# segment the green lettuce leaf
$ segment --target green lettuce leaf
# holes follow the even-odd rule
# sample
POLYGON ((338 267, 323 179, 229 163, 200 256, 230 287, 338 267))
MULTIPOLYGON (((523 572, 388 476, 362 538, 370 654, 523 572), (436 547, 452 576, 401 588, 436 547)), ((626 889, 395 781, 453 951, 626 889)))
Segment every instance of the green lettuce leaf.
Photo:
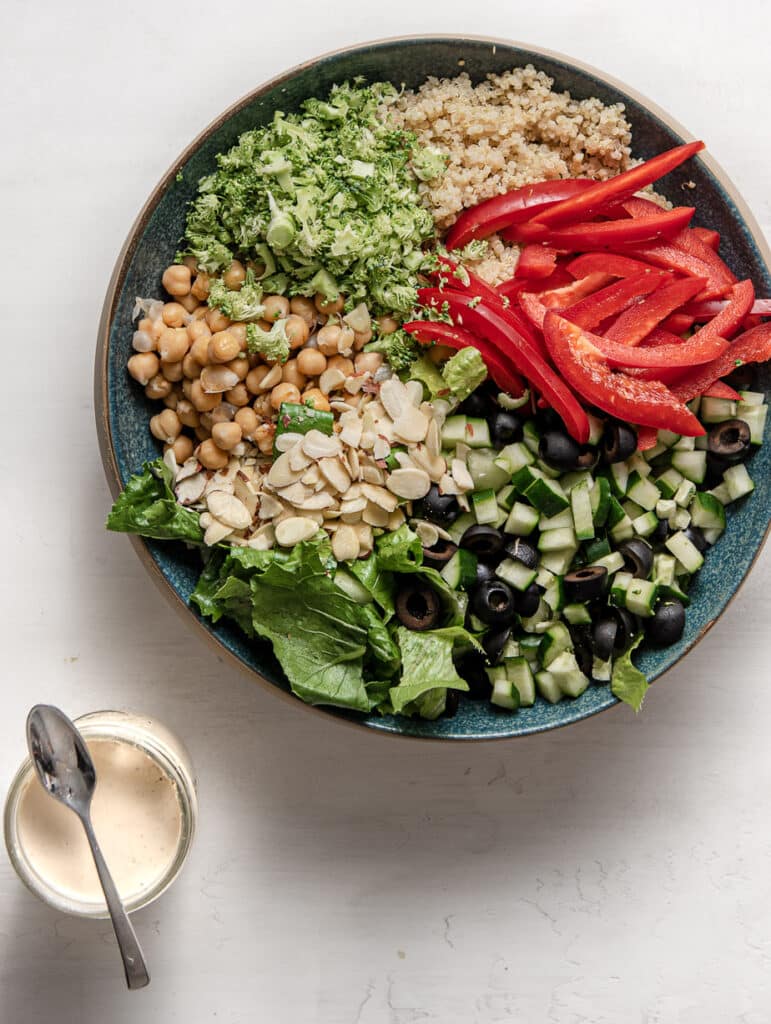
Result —
POLYGON ((460 350, 446 362, 442 369, 441 374, 446 387, 459 402, 469 396, 487 377, 487 369, 481 354, 476 348, 467 347, 460 350))
POLYGON ((649 685, 645 676, 632 662, 632 655, 643 639, 641 633, 627 651, 614 662, 612 671, 611 684, 611 691, 617 698, 631 706, 636 712, 640 710, 649 685))
POLYGON ((172 474, 161 458, 145 463, 142 472, 131 477, 116 500, 107 518, 106 528, 112 531, 136 534, 155 539, 174 539, 196 544, 202 543, 203 531, 200 526, 198 513, 179 505, 172 489, 172 474))
POLYGON ((420 381, 428 393, 431 400, 440 397, 446 397, 450 392, 450 388, 443 375, 438 368, 425 354, 409 366, 407 373, 408 378, 420 381))
MULTIPOLYGON (((452 659, 453 639, 430 632, 415 632, 400 626, 395 632, 402 659, 402 672, 399 684, 389 689, 390 703, 395 713, 402 713, 409 704, 418 700, 431 691, 452 689, 467 691, 469 686, 456 672, 452 659)), ((441 700, 431 702, 431 710, 441 713, 443 706, 441 700)), ((428 704, 423 710, 428 710, 428 704)))

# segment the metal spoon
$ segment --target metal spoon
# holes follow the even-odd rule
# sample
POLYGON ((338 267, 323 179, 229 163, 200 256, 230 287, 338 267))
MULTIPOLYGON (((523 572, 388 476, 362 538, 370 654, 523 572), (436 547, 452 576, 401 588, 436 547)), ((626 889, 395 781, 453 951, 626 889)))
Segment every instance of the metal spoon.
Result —
POLYGON ((27 739, 29 750, 39 778, 47 792, 77 814, 84 826, 106 901, 123 961, 128 989, 139 989, 149 984, 150 978, 136 934, 121 901, 118 891, 102 855, 91 823, 90 806, 96 783, 96 774, 94 765, 83 738, 74 725, 59 709, 48 705, 35 705, 27 717, 27 739))

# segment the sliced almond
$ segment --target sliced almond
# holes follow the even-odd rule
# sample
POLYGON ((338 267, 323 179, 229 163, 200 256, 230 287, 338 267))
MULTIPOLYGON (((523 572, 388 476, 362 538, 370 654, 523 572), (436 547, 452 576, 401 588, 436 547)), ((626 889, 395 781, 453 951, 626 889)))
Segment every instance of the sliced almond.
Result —
POLYGON ((435 419, 431 418, 427 430, 425 439, 426 449, 432 457, 436 457, 440 455, 441 449, 441 440, 439 428, 435 419))
POLYGON ((474 481, 464 461, 456 458, 452 460, 451 467, 451 473, 453 478, 460 488, 465 491, 474 489, 474 481))
POLYGON ((323 482, 323 479, 319 467, 317 463, 313 463, 308 466, 306 471, 301 478, 301 481, 305 486, 314 488, 319 482, 323 482))
POLYGON ((431 456, 425 446, 421 445, 410 448, 410 457, 414 465, 426 471, 429 475, 433 482, 437 482, 445 473, 447 468, 445 460, 440 456, 431 456))
POLYGON ((200 376, 201 389, 208 394, 222 393, 235 387, 239 382, 239 376, 226 365, 218 364, 204 367, 200 376))
POLYGON ((301 472, 312 464, 312 460, 303 451, 301 443, 298 443, 296 447, 289 452, 289 465, 292 471, 297 472, 301 472))
POLYGON ((234 482, 234 495, 244 504, 252 519, 256 513, 259 501, 257 491, 250 482, 239 475, 234 482))
POLYGON ((299 481, 277 491, 277 495, 284 501, 292 505, 297 506, 301 505, 310 495, 308 489, 299 481))
POLYGON ((313 459, 319 459, 327 457, 334 457, 339 456, 342 452, 342 444, 337 436, 328 436, 315 429, 308 432, 305 436, 302 443, 302 448, 306 455, 313 459))
POLYGON ((291 547, 315 535, 318 529, 318 524, 310 517, 290 516, 279 523, 275 528, 275 537, 278 544, 284 547, 291 547))
POLYGON ((405 385, 406 390, 410 401, 415 408, 419 407, 423 401, 424 390, 423 385, 420 380, 408 380, 405 385))
POLYGON ((354 526, 359 540, 361 554, 366 554, 372 551, 374 540, 372 528, 369 524, 361 523, 354 526))
POLYGON ((385 481, 386 473, 375 464, 369 463, 361 467, 361 476, 363 481, 369 484, 382 485, 385 481))
POLYGON ((370 502, 375 504, 389 512, 394 511, 398 504, 398 500, 394 493, 384 487, 375 485, 368 483, 362 483, 361 487, 363 496, 370 502))
POLYGON ((245 529, 251 524, 252 518, 247 508, 241 500, 234 495, 221 491, 213 491, 207 497, 208 508, 213 517, 233 529, 245 529))
POLYGON ((282 452, 286 452, 302 441, 303 435, 295 432, 285 432, 287 433, 277 434, 275 438, 274 445, 277 451, 282 452))
POLYGON ((201 465, 195 457, 191 457, 184 462, 179 468, 176 477, 176 483, 177 483, 198 473, 201 469, 201 465))
POLYGON ((394 421, 393 432, 396 437, 407 443, 415 443, 423 441, 426 436, 429 422, 420 410, 413 405, 407 405, 399 417, 394 421))
POLYGON ((332 552, 338 562, 353 560, 359 556, 360 548, 359 536, 353 526, 342 524, 335 530, 332 542, 332 552))
POLYGON ((299 506, 304 512, 313 511, 319 511, 329 509, 336 505, 336 500, 333 495, 326 491, 321 491, 312 495, 302 502, 299 506))
POLYGON ((290 457, 290 453, 283 453, 274 462, 267 476, 267 482, 275 488, 285 487, 297 481, 302 474, 301 471, 296 471, 291 468, 290 457))
POLYGON ((340 459, 335 459, 327 458, 319 460, 318 467, 321 473, 333 488, 339 493, 347 491, 351 484, 351 478, 347 470, 340 459))
POLYGON ((425 521, 420 521, 415 526, 415 531, 421 541, 424 548, 430 548, 434 546, 439 539, 439 534, 435 525, 425 521))
POLYGON ((343 496, 344 500, 350 501, 360 497, 362 494, 362 485, 357 481, 350 486, 343 496))
POLYGON ((365 375, 353 375, 346 378, 344 382, 344 388, 346 392, 351 395, 359 394, 363 387, 366 379, 365 375))
POLYGON ((397 508, 395 511, 390 513, 388 519, 388 527, 389 531, 396 531, 405 521, 405 516, 403 510, 397 508))
POLYGON ((366 523, 374 527, 381 528, 387 527, 389 514, 386 510, 370 501, 362 513, 362 520, 366 523))
POLYGON ((362 430, 362 422, 356 412, 345 412, 338 418, 342 428, 338 436, 343 443, 352 447, 358 447, 361 438, 362 430))
POLYGON ((372 449, 373 457, 378 460, 386 460, 390 454, 391 446, 388 440, 385 437, 377 436, 372 449))
POLYGON ((412 404, 410 396, 404 384, 398 378, 394 377, 383 382, 380 388, 379 398, 384 408, 393 421, 397 419, 402 415, 406 406, 412 404))
POLYGON ((345 374, 336 367, 325 370, 319 377, 319 387, 323 394, 327 395, 331 392, 337 390, 342 386, 346 379, 345 374))
POLYGON ((347 457, 348 464, 351 476, 353 480, 358 480, 360 476, 360 458, 355 448, 350 448, 347 457))
POLYGON ((340 509, 341 515, 345 516, 355 514, 359 514, 366 508, 367 500, 364 496, 343 500, 340 505, 340 509))
POLYGON ((268 391, 281 382, 282 376, 282 366, 277 362, 262 379, 258 391, 263 392, 268 391))
POLYGON ((204 533, 204 543, 208 546, 213 546, 228 537, 232 532, 232 528, 214 518, 212 518, 204 533))
POLYGON ((394 451, 393 455, 398 464, 399 467, 406 469, 413 468, 414 464, 409 454, 404 451, 394 451))
POLYGON ((423 470, 415 467, 395 470, 387 477, 386 486, 393 494, 406 499, 418 499, 424 497, 429 491, 431 484, 430 476, 423 470))
POLYGON ((260 503, 258 516, 262 520, 275 518, 284 512, 284 506, 276 498, 269 494, 263 492, 260 497, 260 503))
POLYGON ((449 474, 444 474, 438 482, 438 487, 441 494, 460 495, 463 493, 459 486, 449 474))
POLYGON ((258 529, 247 541, 247 546, 259 550, 269 550, 275 545, 275 531, 272 524, 265 524, 258 529))
POLYGON ((181 505, 187 506, 194 504, 200 500, 203 495, 206 483, 206 478, 204 474, 199 472, 194 475, 186 477, 176 484, 175 491, 177 500, 181 505))

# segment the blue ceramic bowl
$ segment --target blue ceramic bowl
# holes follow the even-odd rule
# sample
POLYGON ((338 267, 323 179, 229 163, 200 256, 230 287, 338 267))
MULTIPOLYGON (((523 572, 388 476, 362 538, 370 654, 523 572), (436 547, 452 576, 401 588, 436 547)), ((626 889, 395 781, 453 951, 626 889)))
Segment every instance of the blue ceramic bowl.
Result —
MULTIPOLYGON (((555 87, 579 98, 597 96, 605 103, 624 102, 633 130, 635 155, 646 158, 691 138, 685 130, 649 101, 602 73, 559 55, 500 40, 419 37, 381 41, 335 52, 305 64, 256 89, 225 112, 186 149, 153 192, 134 225, 119 258, 106 297, 99 335, 95 374, 97 425, 105 470, 114 495, 143 461, 158 456, 147 426, 151 407, 124 371, 131 348, 133 297, 159 295, 160 272, 172 259, 183 229, 185 208, 200 177, 213 169, 215 154, 229 148, 243 131, 270 118, 276 109, 293 110, 307 97, 324 95, 334 83, 357 76, 417 86, 429 75, 453 77, 463 69, 476 81, 488 74, 531 63, 555 79, 555 87)), ((695 584, 684 637, 668 650, 644 650, 638 662, 651 681, 674 666, 715 623, 750 569, 765 539, 771 506, 771 445, 767 433, 765 446, 754 456, 750 468, 757 487, 751 498, 730 509, 728 527, 711 552, 695 584)), ((376 731, 432 739, 487 739, 520 736, 576 722, 616 704, 607 685, 593 685, 580 698, 551 705, 539 700, 535 706, 513 715, 497 713, 485 703, 464 702, 455 718, 430 722, 373 715, 368 718, 329 708, 320 711, 376 731)), ((769 251, 758 227, 730 181, 709 156, 696 159, 667 179, 671 199, 679 203, 684 182, 691 179, 697 186, 686 195, 698 205, 698 219, 721 233, 723 257, 741 278, 752 277, 759 294, 770 295, 769 251)), ((267 644, 249 642, 238 630, 225 624, 213 627, 200 619, 187 603, 199 571, 199 559, 176 544, 134 543, 145 566, 193 627, 275 692, 305 707, 289 693, 287 683, 267 644)), ((768 390, 771 373, 767 367, 759 373, 757 385, 768 390)))

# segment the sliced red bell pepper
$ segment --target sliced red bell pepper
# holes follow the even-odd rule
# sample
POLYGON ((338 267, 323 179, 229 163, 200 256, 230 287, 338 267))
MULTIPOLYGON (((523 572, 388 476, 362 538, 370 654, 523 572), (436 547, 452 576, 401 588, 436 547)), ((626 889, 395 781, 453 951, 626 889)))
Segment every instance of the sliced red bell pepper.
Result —
POLYGON ((604 336, 608 339, 631 346, 636 345, 668 316, 702 289, 705 280, 697 278, 686 278, 665 283, 644 300, 632 306, 620 315, 604 336))
POLYGON ((659 274, 660 270, 645 262, 622 255, 608 252, 591 252, 579 256, 568 263, 566 269, 575 278, 582 278, 592 273, 601 272, 619 278, 634 276, 647 271, 659 274))
POLYGON ((653 292, 658 286, 664 276, 662 272, 645 272, 632 277, 623 278, 563 309, 564 315, 573 322, 588 329, 593 329, 605 319, 626 309, 635 299, 653 292))
MULTIPOLYGON (((716 301, 696 302, 688 303, 683 309, 683 313, 690 315, 696 322, 705 322, 710 320, 726 308, 730 300, 714 300, 716 301)), ((756 299, 748 311, 748 315, 766 317, 771 316, 771 299, 756 299)))
POLYGON ((513 226, 505 235, 506 239, 521 243, 542 242, 562 250, 575 251, 583 249, 613 248, 625 245, 634 245, 676 235, 689 223, 695 212, 694 207, 678 207, 670 211, 662 211, 656 216, 637 218, 582 222, 559 228, 546 227, 536 220, 513 226))
MULTIPOLYGON (((716 336, 702 339, 699 332, 687 340, 678 339, 676 344, 663 344, 653 347, 630 346, 598 335, 591 335, 591 341, 611 366, 647 368, 666 371, 672 369, 703 364, 715 359, 728 348, 729 342, 716 336)), ((562 316, 569 317, 566 310, 562 316)))
POLYGON ((591 188, 596 183, 590 179, 557 179, 526 185, 503 195, 492 197, 461 213, 447 233, 445 244, 448 249, 456 249, 475 239, 485 238, 516 222, 529 219, 536 210, 545 209, 591 188))
POLYGON ((691 230, 704 242, 717 252, 719 250, 720 238, 720 234, 714 230, 699 226, 694 226, 691 230))
POLYGON ((754 296, 754 287, 749 279, 736 284, 732 287, 730 300, 720 312, 697 332, 698 336, 708 335, 729 338, 734 336, 752 307, 754 296))
POLYGON ((513 397, 520 397, 524 394, 525 388, 521 377, 510 368, 509 361, 486 341, 472 333, 456 326, 437 321, 411 321, 404 324, 404 329, 421 342, 436 342, 457 349, 476 347, 480 353, 495 384, 513 397))
POLYGON ((671 149, 631 169, 584 190, 545 210, 540 211, 535 215, 541 224, 555 226, 574 223, 580 219, 584 219, 614 202, 618 202, 649 185, 671 171, 704 148, 704 142, 695 141, 671 149))
POLYGON ((520 308, 536 328, 543 330, 544 320, 549 307, 545 306, 541 301, 541 297, 533 293, 526 292, 521 294, 520 299, 520 308))
POLYGON ((661 327, 676 334, 681 334, 690 329, 694 321, 694 318, 681 311, 677 311, 666 318, 661 323, 661 327))
POLYGON ((658 347, 664 345, 679 345, 684 343, 684 339, 679 335, 672 332, 666 329, 662 326, 658 326, 651 331, 640 343, 639 348, 654 347, 658 347))
POLYGON ((660 214, 665 207, 643 196, 634 195, 623 201, 621 208, 631 217, 637 218, 640 217, 644 218, 660 214))
POLYGON ((659 242, 624 248, 624 254, 644 260, 653 265, 678 272, 689 276, 706 278, 707 284, 699 298, 721 298, 730 290, 731 284, 724 276, 715 274, 710 266, 696 257, 679 249, 670 242, 659 242))
POLYGON ((655 428, 646 426, 639 426, 637 432, 638 442, 637 449, 642 452, 654 448, 658 441, 658 432, 655 428))
POLYGON ((673 238, 673 244, 683 251, 701 260, 711 268, 715 277, 722 277, 732 284, 736 283, 738 279, 714 249, 703 240, 699 236, 693 229, 686 229, 673 238))
POLYGON ((609 283, 612 279, 610 275, 600 272, 596 272, 578 280, 571 280, 567 283, 556 288, 535 291, 541 304, 549 308, 564 308, 595 292, 609 283))
POLYGON ((555 364, 568 382, 586 401, 624 421, 669 430, 687 436, 697 436, 704 433, 704 428, 686 406, 675 398, 665 386, 656 381, 643 381, 621 372, 613 372, 589 334, 552 310, 548 310, 544 323, 546 344, 555 364))
POLYGON ((589 436, 589 422, 584 410, 565 384, 523 334, 515 330, 511 325, 483 303, 477 305, 468 296, 436 289, 418 289, 418 300, 427 307, 441 309, 444 303, 456 324, 485 339, 504 356, 508 357, 517 369, 545 398, 562 419, 569 433, 580 443, 586 443, 589 436))
POLYGON ((556 268, 558 255, 557 250, 551 247, 537 244, 533 244, 525 247, 520 253, 515 270, 515 278, 538 279, 538 280, 548 278, 556 268))
POLYGON ((740 366, 752 363, 767 362, 771 357, 771 323, 765 323, 745 332, 732 342, 723 354, 711 362, 696 368, 672 386, 672 392, 685 402, 704 393, 714 382, 728 375, 740 366))
POLYGON ((496 291, 501 299, 507 298, 514 302, 521 291, 546 290, 561 287, 567 284, 572 283, 573 279, 562 266, 558 265, 552 274, 547 278, 537 282, 532 280, 512 278, 496 286, 496 291))
POLYGON ((717 380, 712 384, 702 393, 702 397, 707 397, 724 399, 732 401, 741 401, 741 394, 722 380, 717 380))

